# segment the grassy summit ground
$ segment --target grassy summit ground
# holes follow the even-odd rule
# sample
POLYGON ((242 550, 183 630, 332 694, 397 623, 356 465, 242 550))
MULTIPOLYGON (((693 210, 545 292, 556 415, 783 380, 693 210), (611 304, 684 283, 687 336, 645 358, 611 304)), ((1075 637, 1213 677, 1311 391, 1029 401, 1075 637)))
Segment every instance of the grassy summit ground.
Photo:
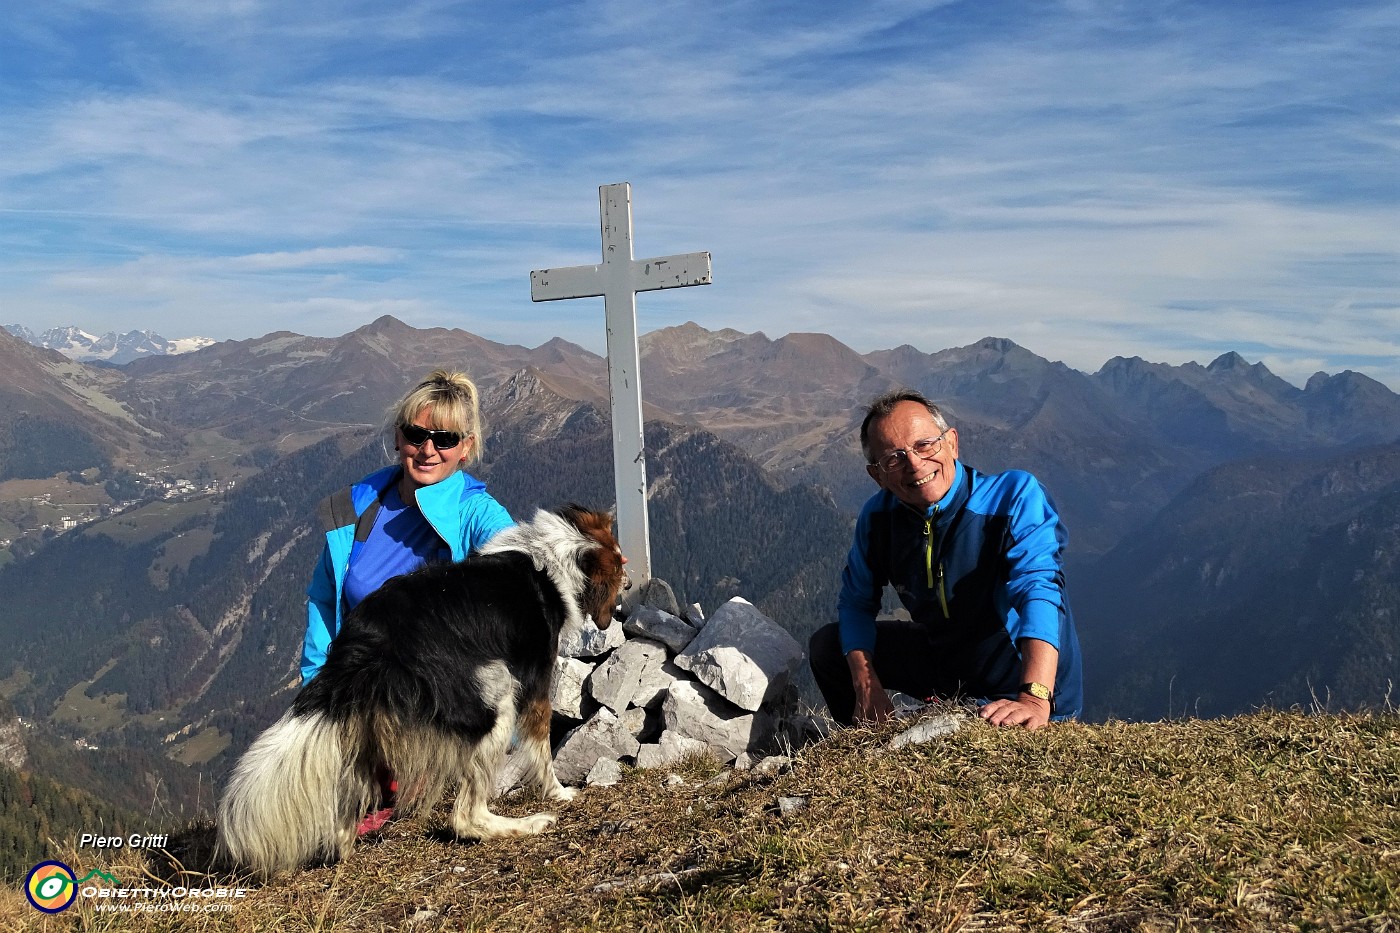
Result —
MULTIPOLYGON (((343 864, 278 877, 254 889, 227 914, 99 914, 84 900, 64 914, 44 919, 11 890, 0 904, 0 928, 107 930, 830 930, 1400 930, 1400 716, 1263 712, 1230 719, 1062 726, 1027 735, 970 722, 953 736, 891 752, 885 743, 908 722, 875 730, 846 730, 798 752, 791 771, 771 777, 694 764, 675 771, 632 772, 617 787, 591 790, 562 812, 556 831, 542 837, 477 844, 457 844, 438 833, 442 810, 426 823, 397 823, 379 839, 363 841, 343 864)), ((70 852, 80 873, 99 866, 117 877, 173 876, 169 868, 122 854, 95 866, 70 852)), ((171 840, 171 850, 191 869, 207 857, 211 831, 198 825, 171 840)), ((528 802, 512 800, 503 810, 523 813, 528 802)))

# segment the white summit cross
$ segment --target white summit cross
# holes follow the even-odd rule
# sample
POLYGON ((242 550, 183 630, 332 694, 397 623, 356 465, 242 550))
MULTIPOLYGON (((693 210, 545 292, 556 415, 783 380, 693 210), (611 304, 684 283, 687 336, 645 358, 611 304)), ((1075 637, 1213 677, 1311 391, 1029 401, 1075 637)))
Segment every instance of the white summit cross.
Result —
POLYGON ((600 186, 602 264, 531 271, 531 300, 540 301, 604 296, 619 544, 629 563, 629 574, 639 585, 652 578, 647 511, 647 487, 636 316, 637 292, 711 284, 711 260, 708 251, 641 260, 633 259, 631 196, 630 183, 600 186))

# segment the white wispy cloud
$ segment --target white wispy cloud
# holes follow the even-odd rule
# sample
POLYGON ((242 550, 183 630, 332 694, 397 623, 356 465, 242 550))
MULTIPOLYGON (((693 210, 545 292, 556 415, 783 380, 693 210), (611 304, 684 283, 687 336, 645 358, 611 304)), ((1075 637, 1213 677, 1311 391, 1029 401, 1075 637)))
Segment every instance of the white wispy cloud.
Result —
POLYGON ((507 342, 539 342, 557 334, 601 350, 601 306, 528 303, 529 269, 597 261, 597 185, 633 181, 638 256, 711 249, 717 284, 639 298, 642 329, 685 321, 770 333, 822 329, 862 351, 909 342, 929 351, 995 334, 1090 371, 1115 354, 1181 363, 1237 349, 1296 382, 1319 369, 1359 368, 1399 389, 1400 147, 1400 1, 1372 0, 1336 5, 1063 2, 712 3, 589 0, 540 8, 501 2, 218 2, 91 0, 17 10, 3 54, 11 75, 0 92, 0 123, 19 144, 0 147, 0 273, 11 286, 0 299, 19 324, 179 330, 193 302, 229 311, 216 338, 290 329, 339 334, 394 306, 410 324, 458 326, 507 342))
POLYGON ((321 267, 345 264, 388 264, 400 258, 401 251, 369 246, 326 247, 290 252, 262 253, 231 257, 225 261, 230 268, 266 270, 300 269, 308 267, 321 267))

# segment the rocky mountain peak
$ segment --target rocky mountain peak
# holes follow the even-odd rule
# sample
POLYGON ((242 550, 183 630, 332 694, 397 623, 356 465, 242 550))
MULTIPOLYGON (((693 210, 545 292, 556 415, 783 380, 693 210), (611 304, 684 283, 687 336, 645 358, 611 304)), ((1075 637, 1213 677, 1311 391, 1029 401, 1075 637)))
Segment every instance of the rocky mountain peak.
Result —
POLYGON ((366 325, 357 329, 356 333, 374 336, 401 336, 409 334, 414 328, 389 314, 385 314, 366 325))
POLYGON ((779 358, 800 358, 812 364, 830 365, 854 368, 858 371, 863 371, 867 365, 864 359, 853 350, 829 335, 818 333, 794 332, 774 341, 774 347, 777 351, 779 358))
POLYGON ((533 359, 552 361, 571 360, 581 358, 593 358, 597 356, 581 346, 560 337, 555 337, 537 347, 531 355, 533 359))
POLYGON ((1137 392, 1152 384, 1155 377, 1162 376, 1169 382, 1172 378, 1169 372, 1159 373, 1163 364, 1152 364, 1137 356, 1129 357, 1115 356, 1104 363, 1102 367, 1093 375, 1093 379, 1113 393, 1119 393, 1127 391, 1137 392))
POLYGON ((37 345, 39 338, 30 330, 22 325, 16 324, 0 325, 0 329, 32 345, 37 345))
POLYGON ((736 342, 759 338, 766 343, 768 339, 762 334, 745 334, 729 328, 711 331, 693 322, 687 322, 682 325, 659 329, 640 336, 639 343, 642 354, 657 352, 672 357, 688 357, 694 359, 704 359, 727 350, 736 342))
POLYGON ((1389 389, 1381 383, 1363 374, 1350 370, 1345 370, 1334 375, 1319 371, 1309 378, 1304 388, 1304 394, 1327 392, 1335 394, 1350 394, 1361 392, 1387 395, 1391 394, 1389 389))
POLYGON ((500 400, 507 403, 519 402, 533 397, 545 391, 539 372, 530 367, 519 371, 510 376, 500 388, 497 394, 500 400))
POLYGON ((977 350, 986 350, 1001 354, 1007 354, 1024 349, 1007 338, 989 337, 981 339, 972 345, 977 350))
POLYGON ((1261 384, 1271 385, 1286 384, 1278 377, 1262 362, 1251 364, 1236 351, 1230 351, 1221 355, 1207 365, 1206 372, 1215 375, 1237 375, 1261 384))
POLYGON ((1207 371, 1214 373, 1236 370, 1246 370, 1250 368, 1250 364, 1236 351, 1229 351, 1219 356, 1207 366, 1207 371))
POLYGON ((1250 384, 1279 400, 1288 400, 1300 394, 1301 390, 1272 373, 1262 362, 1253 364, 1248 363, 1238 352, 1231 351, 1218 357, 1206 367, 1206 372, 1213 376, 1250 384))

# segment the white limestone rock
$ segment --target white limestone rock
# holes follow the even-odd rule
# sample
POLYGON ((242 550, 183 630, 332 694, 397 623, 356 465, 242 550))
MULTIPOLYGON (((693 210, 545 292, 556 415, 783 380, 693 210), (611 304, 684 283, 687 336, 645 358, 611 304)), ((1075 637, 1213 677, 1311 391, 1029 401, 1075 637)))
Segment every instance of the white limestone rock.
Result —
MULTIPOLYGON (((792 770, 793 763, 791 758, 785 755, 775 755, 763 756, 750 766, 751 773, 766 777, 776 777, 792 770)), ((751 759, 760 757, 746 754, 751 759)))
POLYGON ((706 623, 706 618, 700 604, 697 601, 682 611, 682 619, 697 630, 704 628, 706 623))
POLYGON ((585 778, 584 782, 586 786, 613 786, 621 781, 621 766, 617 760, 605 758, 598 760, 585 778))
POLYGON ((777 799, 777 804, 779 812, 784 817, 793 815, 805 809, 808 804, 808 798, 800 796, 784 796, 777 799))
POLYGON ((887 747, 892 750, 899 749, 911 744, 924 744, 956 732, 962 725, 965 717, 955 714, 944 714, 930 717, 919 722, 890 740, 887 747))
POLYGON ((567 627, 561 634, 558 654, 562 657, 573 658, 596 658, 621 646, 626 638, 621 626, 614 621, 604 630, 600 630, 591 619, 585 618, 583 625, 577 628, 567 627))
POLYGON ((650 669, 644 674, 632 701, 634 706, 650 709, 659 709, 672 685, 679 680, 690 680, 690 675, 668 660, 658 668, 650 669))
POLYGON ((627 709, 639 691, 642 681, 653 671, 659 670, 666 661, 667 653, 665 645, 643 638, 634 638, 626 641, 593 670, 587 681, 588 690, 593 699, 618 714, 627 709))
POLYGON ((550 702, 554 712, 572 719, 579 720, 586 718, 587 697, 584 689, 586 680, 593 672, 593 666, 577 658, 559 657, 555 662, 553 678, 551 683, 550 702))
POLYGON ((679 616, 680 612, 676 598, 671 587, 664 579, 653 577, 643 584, 639 594, 638 601, 641 606, 655 608, 674 616, 679 616))
POLYGON ((654 768, 669 767, 679 763, 687 758, 699 755, 715 756, 714 750, 704 742, 667 730, 662 733, 658 742, 654 744, 643 744, 638 752, 636 759, 638 768, 654 768))
POLYGON ((658 704, 655 708, 632 707, 620 714, 620 718, 634 736, 643 744, 657 742, 664 729, 664 723, 661 708, 658 704))
POLYGON ((669 690, 662 707, 665 731, 700 741, 716 751, 720 760, 728 762, 749 749, 763 748, 772 736, 774 724, 771 716, 745 712, 706 686, 692 681, 678 680, 669 690))
POLYGON ((604 706, 589 720, 568 733, 555 751, 555 772, 560 783, 568 785, 581 783, 600 759, 618 760, 635 756, 641 744, 624 728, 616 715, 604 706))
POLYGON ((683 651, 694 639, 698 633, 696 629, 692 627, 673 614, 648 606, 642 606, 626 619, 623 625, 624 632, 629 635, 644 637, 664 644, 673 654, 683 651))
POLYGON ((803 649, 791 635, 745 600, 735 597, 721 606, 689 646, 674 659, 674 663, 742 709, 757 712, 767 700, 782 692, 804 657, 803 649))

